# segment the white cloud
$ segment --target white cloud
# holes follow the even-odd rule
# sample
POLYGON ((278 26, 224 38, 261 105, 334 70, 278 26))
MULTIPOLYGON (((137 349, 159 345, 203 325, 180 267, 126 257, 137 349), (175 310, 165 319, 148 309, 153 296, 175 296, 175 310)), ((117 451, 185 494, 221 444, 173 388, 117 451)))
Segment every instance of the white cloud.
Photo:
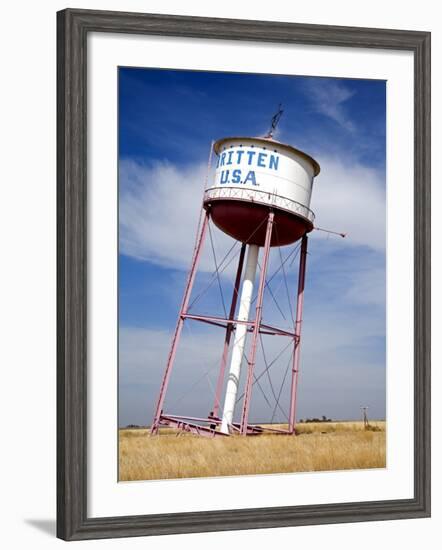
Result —
POLYGON ((345 108, 344 103, 354 95, 354 92, 343 85, 326 79, 316 79, 306 84, 306 94, 312 102, 315 111, 333 120, 350 132, 354 132, 356 128, 347 113, 345 108))
POLYGON ((151 167, 144 166, 132 161, 122 161, 120 165, 120 200, 119 204, 120 226, 120 249, 122 253, 135 258, 149 261, 170 267, 187 268, 195 237, 205 178, 205 171, 203 165, 197 165, 187 169, 179 169, 168 163, 158 163, 151 167))
MULTIPOLYGON (((141 260, 146 260, 165 267, 188 270, 194 246, 207 172, 207 166, 198 164, 183 168, 179 168, 169 163, 157 163, 150 167, 124 159, 120 164, 120 191, 119 204, 120 252, 128 256, 141 260)), ((233 240, 219 232, 212 232, 220 260, 232 245, 233 240)), ((200 263, 200 270, 212 273, 214 269, 213 257, 210 251, 207 237, 200 263)), ((232 263, 229 271, 234 268, 232 263)))
MULTIPOLYGON (((206 167, 200 164, 182 168, 166 163, 158 163, 152 166, 144 166, 133 161, 122 161, 120 167, 120 249, 123 254, 142 260, 147 260, 165 267, 187 270, 193 249, 204 184, 206 177, 206 167)), ((385 247, 385 194, 378 172, 349 159, 345 163, 329 157, 319 157, 322 170, 314 185, 312 204, 318 227, 349 233, 346 246, 361 245, 382 252, 385 247)), ((213 233, 217 245, 218 261, 234 241, 217 231, 213 233)), ((207 242, 200 266, 203 271, 212 272, 214 268, 210 248, 207 242)), ((234 261, 228 273, 233 273, 234 261)))
POLYGON ((348 233, 347 244, 366 246, 376 251, 385 251, 386 212, 385 195, 385 188, 378 172, 355 162, 348 158, 346 162, 328 157, 318 157, 321 167, 321 172, 315 181, 313 190, 311 208, 315 213, 317 226, 340 232, 348 233))

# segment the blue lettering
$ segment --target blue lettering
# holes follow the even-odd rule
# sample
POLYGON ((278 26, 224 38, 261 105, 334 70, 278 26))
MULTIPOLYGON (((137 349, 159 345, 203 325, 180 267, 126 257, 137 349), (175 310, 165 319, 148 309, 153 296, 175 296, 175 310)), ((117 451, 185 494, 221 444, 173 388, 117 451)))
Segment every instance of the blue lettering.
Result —
POLYGON ((278 170, 279 158, 278 156, 272 155, 270 157, 269 168, 272 169, 278 170))
POLYGON ((250 180, 253 185, 258 185, 256 182, 255 172, 253 171, 249 171, 244 181, 245 185, 250 180))
POLYGON ((218 155, 217 161, 216 168, 218 168, 220 163, 220 158, 218 155))
POLYGON ((265 153, 259 153, 258 156, 258 163, 257 163, 259 167, 266 167, 265 163, 264 161, 267 156, 267 154, 265 153))
POLYGON ((234 169, 232 173, 232 178, 231 182, 234 183, 241 183, 241 170, 239 169, 234 169))
POLYGON ((229 151, 228 154, 228 160, 226 164, 229 165, 233 164, 232 163, 232 159, 233 151, 229 151))
POLYGON ((221 161, 220 165, 223 166, 224 166, 225 162, 226 153, 222 153, 221 157, 221 161))
POLYGON ((224 170, 221 172, 220 181, 221 184, 228 183, 229 170, 224 170))
POLYGON ((255 151, 249 151, 247 152, 248 158, 248 164, 251 165, 254 154, 255 156, 255 151))
POLYGON ((243 150, 238 150, 237 153, 237 164, 240 164, 241 163, 241 159, 244 152, 243 150))

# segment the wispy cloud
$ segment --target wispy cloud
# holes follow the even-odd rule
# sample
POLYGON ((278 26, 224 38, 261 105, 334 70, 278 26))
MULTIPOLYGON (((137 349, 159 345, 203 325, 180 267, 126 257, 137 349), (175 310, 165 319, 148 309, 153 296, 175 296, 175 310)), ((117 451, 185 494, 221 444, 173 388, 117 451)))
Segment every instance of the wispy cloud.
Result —
MULTIPOLYGON (((147 166, 128 160, 123 160, 120 164, 120 200, 119 204, 120 252, 135 259, 147 261, 165 267, 179 269, 188 269, 199 218, 207 167, 202 164, 197 164, 181 168, 165 162, 147 166)), ((203 259, 201 266, 203 270, 212 271, 212 265, 207 259, 203 259)))
POLYGON ((382 175, 378 171, 363 165, 349 157, 343 161, 325 156, 319 155, 318 159, 321 165, 321 172, 315 180, 311 206, 316 216, 316 223, 320 227, 348 234, 346 245, 366 246, 375 251, 385 251, 386 212, 385 193, 385 186, 382 175))
POLYGON ((344 103, 351 98, 354 94, 352 90, 344 85, 328 79, 312 79, 307 82, 304 89, 306 94, 310 101, 315 111, 333 120, 342 127, 351 132, 356 131, 356 126, 348 114, 344 103))
MULTIPOLYGON (((122 161, 120 165, 120 252, 130 257, 151 262, 164 267, 179 269, 188 269, 196 232, 206 172, 206 168, 202 163, 180 168, 169 163, 158 163, 148 166, 132 161, 122 161)), ((365 246, 377 251, 383 251, 385 247, 385 196, 384 187, 377 172, 349 159, 345 164, 335 159, 320 156, 322 171, 314 185, 312 204, 318 226, 333 230, 347 232, 349 236, 344 246, 365 246)), ((213 262, 210 254, 206 253, 202 258, 201 269, 208 272, 213 272, 213 262)), ((220 248, 227 248, 231 240, 222 234, 216 234, 217 243, 220 248)))

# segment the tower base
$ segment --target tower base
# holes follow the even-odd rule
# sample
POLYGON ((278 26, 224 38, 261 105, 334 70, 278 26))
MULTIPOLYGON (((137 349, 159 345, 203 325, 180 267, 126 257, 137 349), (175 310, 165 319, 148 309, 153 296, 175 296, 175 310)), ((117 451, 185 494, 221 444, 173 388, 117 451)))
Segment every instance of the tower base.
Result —
MULTIPOLYGON (((240 435, 240 431, 241 427, 239 423, 235 423, 231 424, 232 432, 228 434, 220 431, 217 427, 222 423, 221 419, 213 417, 203 418, 182 416, 166 414, 161 414, 157 427, 168 427, 178 430, 177 436, 181 432, 211 438, 224 438, 236 435, 240 435)), ((283 435, 295 435, 297 433, 286 430, 251 424, 247 424, 245 436, 254 436, 266 434, 283 435)))

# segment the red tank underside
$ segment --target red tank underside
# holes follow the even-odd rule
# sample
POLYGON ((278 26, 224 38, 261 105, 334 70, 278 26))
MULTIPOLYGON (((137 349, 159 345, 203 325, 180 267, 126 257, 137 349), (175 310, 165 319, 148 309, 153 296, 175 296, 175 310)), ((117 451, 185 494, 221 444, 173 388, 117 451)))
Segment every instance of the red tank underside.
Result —
MULTIPOLYGON (((268 206, 242 201, 216 199, 218 200, 210 200, 205 204, 205 208, 209 207, 212 220, 218 228, 238 241, 264 246, 266 227, 266 222, 269 212, 268 206)), ((283 246, 296 242, 306 233, 313 229, 313 224, 308 220, 283 210, 273 207, 274 215, 274 224, 272 233, 271 246, 283 246)))

